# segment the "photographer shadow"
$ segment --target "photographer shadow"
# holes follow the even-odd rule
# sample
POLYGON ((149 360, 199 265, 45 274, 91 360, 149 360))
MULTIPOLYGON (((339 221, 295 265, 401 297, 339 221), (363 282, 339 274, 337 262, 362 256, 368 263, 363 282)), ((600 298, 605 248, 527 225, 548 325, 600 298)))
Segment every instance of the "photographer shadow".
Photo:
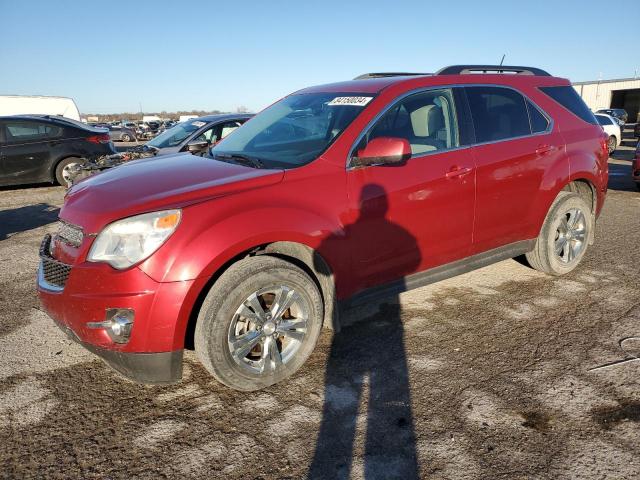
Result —
MULTIPOLYGON (((412 479, 419 478, 407 363, 399 297, 395 295, 382 299, 376 314, 347 327, 334 335, 326 368, 325 381, 325 393, 321 426, 312 463, 309 470, 309 478, 350 478, 354 472, 367 479, 384 478, 412 479)), ((359 250, 354 257, 354 269, 376 261, 377 244, 392 242, 402 266, 399 276, 403 277, 416 270, 421 258, 416 239, 405 229, 387 219, 388 199, 385 191, 380 185, 368 184, 363 187, 360 197, 360 215, 356 221, 345 228, 346 235, 328 237, 318 249, 335 248, 345 242, 359 250)), ((359 314, 353 311, 346 313, 348 318, 359 314)))

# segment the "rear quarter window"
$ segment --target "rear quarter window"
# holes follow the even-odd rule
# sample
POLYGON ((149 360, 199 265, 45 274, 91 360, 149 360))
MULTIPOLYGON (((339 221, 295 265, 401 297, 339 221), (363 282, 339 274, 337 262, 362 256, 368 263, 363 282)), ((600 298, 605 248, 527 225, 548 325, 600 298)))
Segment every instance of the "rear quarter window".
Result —
POLYGON ((549 125, 549 121, 547 117, 540 112, 540 111, 531 101, 527 100, 527 109, 528 109, 532 133, 539 133, 544 132, 548 129, 549 125))
POLYGON ((572 86, 553 86, 551 87, 540 87, 540 90, 555 101, 584 121, 590 124, 599 125, 599 124, 594 115, 572 86))

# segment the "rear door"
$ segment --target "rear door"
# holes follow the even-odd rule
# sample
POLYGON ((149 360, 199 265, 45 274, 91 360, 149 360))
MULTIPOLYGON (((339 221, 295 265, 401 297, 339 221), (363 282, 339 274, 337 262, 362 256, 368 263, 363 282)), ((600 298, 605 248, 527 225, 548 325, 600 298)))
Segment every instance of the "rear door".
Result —
POLYGON ((476 209, 474 235, 474 254, 530 238, 532 210, 536 204, 535 200, 541 188, 545 173, 564 156, 563 136, 553 130, 552 122, 544 112, 518 91, 507 87, 493 86, 473 86, 465 88, 475 130, 475 145, 473 149, 477 166, 476 209))
POLYGON ((53 124, 31 120, 23 120, 7 120, 3 122, 5 143, 2 148, 2 183, 11 184, 49 181, 52 177, 51 165, 52 161, 50 153, 51 149, 50 142, 56 142, 62 133, 62 128, 53 124))

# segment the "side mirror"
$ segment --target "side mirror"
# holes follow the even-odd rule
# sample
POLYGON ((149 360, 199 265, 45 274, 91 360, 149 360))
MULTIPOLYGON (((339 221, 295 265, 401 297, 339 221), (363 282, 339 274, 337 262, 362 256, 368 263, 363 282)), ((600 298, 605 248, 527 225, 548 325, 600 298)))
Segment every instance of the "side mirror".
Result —
POLYGON ((380 137, 372 140, 362 149, 357 151, 355 156, 351 160, 352 165, 357 167, 381 165, 382 166, 399 166, 404 165, 411 156, 411 147, 407 139, 392 137, 380 137))
POLYGON ((186 150, 191 153, 196 153, 201 152, 205 150, 209 147, 209 142, 205 141, 201 141, 195 140, 197 141, 192 141, 187 144, 186 150))

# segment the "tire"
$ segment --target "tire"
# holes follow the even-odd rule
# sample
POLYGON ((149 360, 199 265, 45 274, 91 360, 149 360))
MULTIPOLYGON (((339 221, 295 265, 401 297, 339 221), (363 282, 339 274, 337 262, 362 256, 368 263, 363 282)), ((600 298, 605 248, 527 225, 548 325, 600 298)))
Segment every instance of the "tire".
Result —
POLYGON ((616 150, 617 146, 617 138, 613 135, 611 135, 608 139, 607 141, 608 153, 611 154, 616 150))
POLYGON ((123 134, 121 137, 121 141, 126 142, 131 142, 132 139, 131 139, 130 135, 126 134, 123 134))
POLYGON ((593 226, 591 209, 581 197, 575 193, 562 191, 558 196, 550 208, 534 247, 532 251, 526 254, 526 259, 532 268, 551 275, 562 275, 570 272, 579 264, 587 249, 593 226), (575 219, 576 223, 568 236, 566 227, 570 226, 575 219), (557 254, 557 249, 562 245, 564 246, 557 254), (566 233, 562 233, 563 229, 566 233))
POLYGON ((71 182, 68 176, 68 170, 70 166, 82 163, 83 159, 76 157, 67 157, 58 163, 55 170, 55 179, 58 184, 62 186, 69 187, 71 186, 71 182))
POLYGON ((254 391, 274 384, 292 375, 303 365, 314 349, 321 330, 323 318, 323 304, 318 288, 312 279, 300 268, 279 258, 267 256, 255 256, 238 261, 222 274, 209 291, 198 314, 194 337, 195 351, 202 364, 218 381, 231 388, 243 391, 254 391), (276 299, 280 294, 291 299, 291 306, 280 315, 276 299), (235 356, 231 351, 236 343, 235 356))

